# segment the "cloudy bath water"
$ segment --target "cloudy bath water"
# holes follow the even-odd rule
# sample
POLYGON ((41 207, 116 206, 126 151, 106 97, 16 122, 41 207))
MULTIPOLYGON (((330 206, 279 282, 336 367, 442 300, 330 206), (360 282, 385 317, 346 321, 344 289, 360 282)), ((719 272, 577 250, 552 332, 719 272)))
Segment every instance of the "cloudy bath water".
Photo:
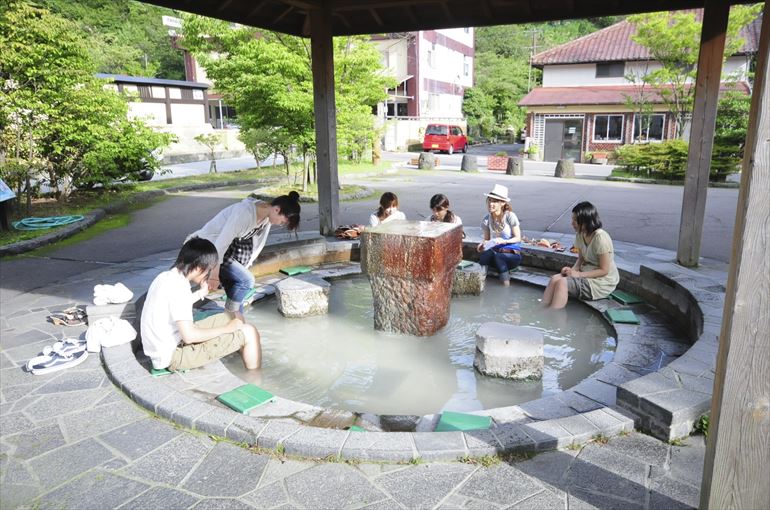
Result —
POLYGON ((612 360, 615 344, 610 328, 596 312, 572 300, 564 311, 543 310, 539 302, 541 288, 517 283, 506 289, 490 280, 482 296, 452 297, 450 318, 447 325, 432 337, 419 337, 375 331, 373 327, 372 295, 367 277, 359 277, 332 280, 328 316, 288 319, 279 314, 275 298, 264 300, 247 309, 246 318, 260 330, 263 350, 263 367, 257 371, 245 371, 238 354, 223 360, 230 370, 247 382, 252 382, 282 397, 318 406, 379 414, 430 414, 444 410, 469 411, 518 404, 572 387, 612 360), (543 332, 545 364, 542 381, 510 381, 482 375, 473 368, 476 329, 490 321, 533 327, 543 332))

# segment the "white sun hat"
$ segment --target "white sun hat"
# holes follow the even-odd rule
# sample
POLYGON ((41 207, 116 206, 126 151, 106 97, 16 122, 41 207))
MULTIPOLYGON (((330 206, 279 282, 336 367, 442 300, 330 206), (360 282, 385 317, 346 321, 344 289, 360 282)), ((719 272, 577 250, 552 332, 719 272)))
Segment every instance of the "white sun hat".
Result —
POLYGON ((485 193, 485 196, 497 200, 501 200, 506 202, 510 202, 508 194, 508 188, 505 186, 499 184, 495 184, 493 190, 488 193, 485 193))

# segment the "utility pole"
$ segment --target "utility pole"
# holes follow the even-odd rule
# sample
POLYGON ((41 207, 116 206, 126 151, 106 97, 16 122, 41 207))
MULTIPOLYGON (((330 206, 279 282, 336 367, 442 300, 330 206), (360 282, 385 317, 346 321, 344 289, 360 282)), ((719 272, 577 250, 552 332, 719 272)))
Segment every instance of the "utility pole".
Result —
POLYGON ((528 74, 528 92, 531 91, 532 85, 532 60, 534 55, 537 51, 537 38, 538 34, 542 34, 542 30, 536 29, 531 29, 524 32, 530 34, 532 38, 532 43, 530 47, 529 65, 528 74))

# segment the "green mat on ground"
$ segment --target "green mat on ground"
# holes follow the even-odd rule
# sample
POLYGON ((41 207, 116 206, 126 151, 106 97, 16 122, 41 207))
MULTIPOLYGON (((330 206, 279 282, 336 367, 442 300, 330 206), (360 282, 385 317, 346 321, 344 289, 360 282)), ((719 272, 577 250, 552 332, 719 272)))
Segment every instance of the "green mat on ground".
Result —
POLYGON ((491 417, 487 416, 480 416, 463 413, 444 411, 435 429, 436 432, 449 431, 465 431, 472 430, 489 429, 491 425, 491 417))
POLYGON ((467 267, 472 266, 474 263, 472 261, 462 260, 458 263, 457 268, 459 269, 463 269, 467 267))
POLYGON ((293 276, 299 274, 310 272, 312 269, 306 266, 293 266, 289 267, 280 269, 280 272, 288 275, 293 276))
POLYGON ((366 430, 362 428, 362 427, 354 425, 352 426, 350 426, 349 429, 351 431, 357 431, 361 432, 366 430))
POLYGON ((604 313, 607 318, 613 323, 628 324, 640 324, 640 321, 634 313, 633 311, 625 309, 607 309, 604 313))
POLYGON ((625 305, 630 305, 635 304, 644 303, 643 299, 633 294, 620 290, 614 290, 610 295, 611 298, 625 305))
POLYGON ((273 394, 252 384, 246 384, 217 396, 217 400, 236 411, 244 414, 253 409, 265 403, 270 401, 274 398, 273 394))
POLYGON ((210 316, 215 315, 222 312, 222 310, 201 310, 193 312, 193 318, 194 322, 200 321, 210 316))
POLYGON ((165 368, 163 369, 158 369, 152 368, 150 372, 152 377, 159 377, 167 375, 170 375, 172 372, 165 368))

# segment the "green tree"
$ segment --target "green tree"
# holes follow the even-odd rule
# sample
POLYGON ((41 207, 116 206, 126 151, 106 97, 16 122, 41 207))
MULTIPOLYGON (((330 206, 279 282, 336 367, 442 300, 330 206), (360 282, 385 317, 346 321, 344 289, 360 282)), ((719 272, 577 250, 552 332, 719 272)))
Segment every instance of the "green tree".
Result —
MULTIPOLYGON (((206 69, 207 76, 213 80, 216 88, 237 111, 242 130, 269 128, 276 142, 290 139, 303 160, 303 184, 311 178, 309 170, 315 141, 310 40, 246 27, 233 28, 227 23, 197 16, 185 16, 183 32, 184 36, 183 44, 192 51, 206 69)), ((385 91, 394 81, 380 74, 379 54, 365 37, 344 37, 334 39, 338 148, 341 157, 358 159, 376 134, 372 107, 385 98, 385 91)), ((288 166, 292 151, 282 144, 277 144, 288 166)))
MULTIPOLYGON (((105 83, 94 76, 95 66, 87 50, 87 43, 73 23, 43 10, 15 0, 0 10, 0 82, 3 92, 0 96, 0 127, 4 144, 0 152, 24 158, 32 169, 45 171, 47 184, 56 191, 60 200, 66 200, 74 186, 85 183, 107 183, 119 177, 136 177, 143 167, 157 167, 158 163, 150 152, 170 142, 170 135, 154 132, 140 121, 127 119, 128 106, 126 98, 111 90, 105 89, 105 83)), ((29 182, 30 173, 24 179, 29 182)))
MULTIPOLYGON (((694 12, 657 12, 632 16, 628 19, 636 27, 636 33, 631 39, 649 50, 651 60, 660 63, 661 67, 641 77, 640 81, 655 88, 668 106, 670 113, 677 119, 677 136, 682 137, 691 110, 695 91, 694 82, 700 45, 701 22, 697 20, 694 12)), ((761 9, 761 5, 752 6, 731 6, 724 54, 725 59, 736 52, 744 42, 740 35, 741 29, 756 18, 761 9)))
POLYGON ((209 173, 217 173, 216 160, 216 150, 222 142, 222 135, 219 133, 212 133, 204 134, 202 133, 194 137, 194 140, 200 144, 205 146, 209 151, 210 165, 209 173))
POLYGON ((183 53, 174 47, 168 33, 168 28, 162 24, 162 16, 167 15, 177 17, 181 15, 176 11, 133 0, 79 0, 75 3, 71 0, 36 0, 37 4, 77 24, 79 31, 89 39, 88 48, 99 72, 174 79, 185 79, 183 53))

